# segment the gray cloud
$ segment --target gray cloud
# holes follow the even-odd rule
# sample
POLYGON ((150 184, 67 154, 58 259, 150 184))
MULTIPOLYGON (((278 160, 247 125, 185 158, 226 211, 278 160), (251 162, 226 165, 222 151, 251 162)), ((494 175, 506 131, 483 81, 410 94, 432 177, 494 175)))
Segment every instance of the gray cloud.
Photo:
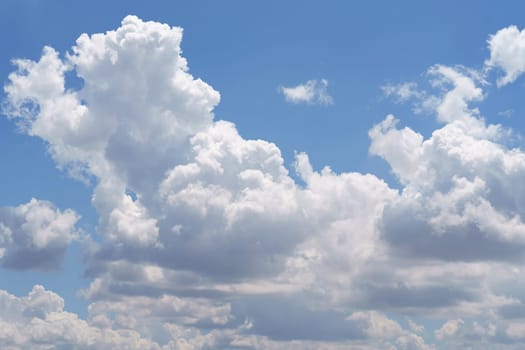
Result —
POLYGON ((253 325, 250 332, 267 336, 276 340, 306 340, 329 341, 355 340, 367 338, 365 326, 356 321, 348 320, 348 315, 342 312, 330 310, 312 310, 306 305, 304 300, 293 296, 288 297, 279 295, 266 295, 264 296, 255 296, 242 299, 232 304, 232 312, 235 318, 248 319, 253 325))

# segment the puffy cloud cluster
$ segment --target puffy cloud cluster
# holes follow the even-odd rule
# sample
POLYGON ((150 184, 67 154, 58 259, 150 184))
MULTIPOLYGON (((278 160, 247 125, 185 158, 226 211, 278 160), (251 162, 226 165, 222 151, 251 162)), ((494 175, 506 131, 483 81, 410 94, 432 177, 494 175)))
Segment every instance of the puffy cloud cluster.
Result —
POLYGON ((70 209, 61 212, 51 202, 32 199, 27 203, 14 207, 0 207, 0 262, 2 267, 21 270, 34 268, 43 269, 57 268, 61 262, 67 248, 72 241, 78 238, 80 234, 74 226, 80 217, 70 209))
POLYGON ((52 348, 59 349, 161 349, 158 345, 140 336, 137 332, 129 329, 112 330, 111 328, 100 328, 91 325, 74 314, 64 311, 64 301, 61 297, 37 284, 26 297, 17 297, 4 291, 0 290, 0 344, 3 349, 48 349, 52 348))
MULTIPOLYGON (((215 306, 203 299, 184 299, 166 296, 156 299, 142 297, 126 299, 118 302, 107 301, 90 304, 88 320, 82 320, 77 315, 64 311, 64 301, 61 297, 37 284, 27 296, 18 297, 0 290, 0 344, 3 349, 47 349, 51 348, 78 349, 142 349, 171 350, 237 348, 292 349, 342 349, 354 343, 345 342, 337 343, 319 340, 309 341, 304 339, 291 341, 273 340, 269 337, 253 334, 254 323, 247 321, 230 328, 220 327, 225 324, 230 313, 229 307, 215 306), (210 331, 203 331, 195 326, 207 319, 212 323, 199 325, 203 327, 217 326, 210 331), (158 342, 150 338, 159 338, 158 342)), ((367 340, 371 346, 355 344, 356 349, 371 349, 375 346, 390 346, 388 340, 392 339, 402 343, 417 336, 402 329, 398 323, 377 312, 357 312, 342 320, 346 334, 361 341, 367 340)), ((296 331, 307 333, 298 324, 296 331)), ((310 322, 314 319, 304 319, 303 322, 310 322)), ((316 325, 323 325, 319 320, 316 325)))
POLYGON ((389 116, 370 131, 372 153, 379 155, 388 162, 404 187, 400 198, 383 213, 382 234, 394 249, 399 248, 402 253, 418 258, 428 256, 446 260, 458 260, 515 259, 522 256, 525 228, 520 215, 523 211, 524 194, 520 179, 525 175, 525 153, 518 149, 509 149, 498 141, 505 138, 507 131, 499 125, 487 125, 484 120, 478 117, 478 111, 467 107, 470 100, 480 98, 482 93, 473 80, 457 71, 439 68, 444 76, 454 87, 443 96, 436 110, 439 119, 448 123, 433 133, 430 138, 424 140, 423 136, 409 128, 397 129, 395 117, 389 116))
MULTIPOLYGON (((219 103, 219 92, 191 75, 180 48, 182 29, 127 16, 117 30, 92 35, 82 34, 65 58, 46 46, 39 61, 15 60, 18 70, 10 75, 6 90, 9 114, 29 135, 43 138, 58 166, 93 186, 92 202, 99 215, 98 239, 87 243, 87 273, 93 282, 81 293, 91 301, 87 321, 64 311, 61 298, 36 286, 28 297, 18 298, 3 292, 1 321, 16 320, 0 332, 0 343, 9 349, 62 343, 65 348, 190 349, 248 348, 267 349, 337 349, 342 348, 433 349, 432 340, 441 343, 486 330, 480 341, 520 341, 525 304, 511 292, 525 289, 515 282, 524 249, 525 227, 522 221, 524 190, 525 152, 505 146, 506 128, 487 123, 473 104, 484 99, 485 76, 463 67, 434 66, 428 71, 437 94, 419 91, 414 83, 391 87, 384 91, 404 102, 415 98, 444 125, 427 138, 390 116, 370 129, 370 153, 384 158, 403 187, 398 191, 373 174, 335 173, 328 166, 316 172, 303 152, 296 155, 295 171, 302 181, 300 185, 289 175, 278 147, 268 141, 243 139, 232 123, 214 119, 213 108, 219 103), (398 318, 409 315, 439 319, 445 324, 440 329, 430 330, 409 320, 406 328, 398 318), (67 87, 65 74, 76 74, 84 85, 76 91, 67 87), (32 307, 33 295, 45 295, 45 306, 32 307), (495 326, 470 320, 492 314, 495 326)), ((34 200, 22 207, 0 209, 0 253, 3 266, 20 268, 43 264, 40 254, 54 267, 75 235, 73 227, 79 217, 71 211, 60 212, 49 203, 34 200)), ((325 79, 280 90, 292 102, 331 103, 325 79)), ((520 71, 492 58, 488 66, 501 65, 512 77, 520 71)), ((490 41, 491 57, 498 55, 498 33, 490 41)))

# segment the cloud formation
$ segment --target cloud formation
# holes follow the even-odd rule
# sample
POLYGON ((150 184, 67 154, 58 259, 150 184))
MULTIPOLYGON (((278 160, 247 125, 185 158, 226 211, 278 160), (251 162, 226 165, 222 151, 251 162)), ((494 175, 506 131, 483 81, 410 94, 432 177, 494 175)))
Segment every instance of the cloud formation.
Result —
POLYGON ((499 68, 506 74, 497 80, 498 86, 503 86, 513 82, 522 74, 525 72, 525 31, 521 31, 515 26, 510 26, 500 30, 489 38, 488 42, 490 51, 490 58, 484 62, 488 68, 499 68))
MULTIPOLYGON (((375 175, 352 172, 336 173, 327 166, 320 170, 313 169, 306 153, 297 153, 294 172, 303 180, 300 185, 290 175, 278 147, 270 141, 243 139, 233 123, 214 119, 213 108, 219 103, 220 93, 190 73, 187 61, 181 54, 182 29, 127 16, 117 30, 90 35, 82 34, 66 57, 47 46, 38 61, 16 60, 17 70, 10 75, 6 90, 9 115, 27 134, 44 139, 56 164, 71 175, 92 184, 92 202, 99 216, 98 239, 87 243, 87 274, 93 281, 82 293, 91 303, 86 321, 63 310, 63 299, 37 285, 27 297, 16 297, 2 291, 0 320, 7 325, 0 335, 0 344, 8 348, 44 348, 50 344, 79 349, 219 349, 242 348, 269 349, 433 349, 447 342, 459 349, 466 344, 523 342, 524 301, 517 296, 524 288, 520 263, 525 251, 523 213, 525 153, 504 144, 510 130, 486 121, 475 104, 486 98, 484 74, 463 67, 433 66, 428 71, 433 92, 417 92, 416 85, 400 85, 385 92, 400 98, 401 102, 422 98, 441 126, 426 138, 391 115, 370 129, 370 153, 385 159, 400 184, 399 191, 375 175), (400 320, 408 315, 443 325, 433 329, 400 320), (77 91, 66 86, 65 73, 74 73, 85 83, 77 91)), ((0 245, 6 268, 23 249, 40 249, 60 258, 71 239, 78 216, 71 211, 60 212, 49 203, 34 200, 23 206, 0 210, 0 245)), ((281 90, 288 101, 331 104, 325 79, 281 90)))
POLYGON ((329 105, 333 103, 333 99, 327 92, 328 82, 325 78, 320 80, 310 80, 303 84, 291 87, 280 87, 279 89, 287 101, 295 104, 304 103, 310 104, 329 105))
POLYGON ((396 98, 398 102, 403 103, 413 98, 419 98, 423 97, 424 93, 419 90, 417 84, 414 82, 404 82, 406 83, 394 84, 387 84, 381 87, 382 90, 386 96, 392 96, 396 98))
POLYGON ((128 329, 113 330, 109 328, 102 328, 91 325, 74 314, 64 311, 64 301, 61 297, 39 285, 35 285, 26 297, 17 297, 4 291, 0 290, 0 343, 3 349, 35 349, 40 350, 52 348, 59 349, 104 349, 161 349, 158 345, 151 341, 143 338, 135 331, 128 329))
POLYGON ((70 209, 61 211, 48 201, 32 199, 28 203, 13 207, 0 207, 0 263, 2 267, 16 270, 35 269, 53 269, 59 267, 67 248, 72 241, 78 238, 80 234, 74 226, 80 217, 70 209))

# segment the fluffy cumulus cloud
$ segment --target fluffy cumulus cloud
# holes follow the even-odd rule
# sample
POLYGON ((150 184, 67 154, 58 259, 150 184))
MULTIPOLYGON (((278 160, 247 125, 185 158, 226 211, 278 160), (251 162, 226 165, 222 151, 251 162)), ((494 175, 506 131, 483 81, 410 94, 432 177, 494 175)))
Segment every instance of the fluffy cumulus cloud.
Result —
POLYGON ((490 52, 490 58, 485 63, 488 68, 497 68, 502 70, 506 74, 497 80, 498 86, 503 86, 513 82, 523 73, 525 72, 525 32, 520 30, 515 26, 510 26, 500 30, 495 34, 490 36, 488 41, 490 52))
MULTIPOLYGON (((192 75, 180 48, 183 29, 127 16, 117 30, 92 35, 82 34, 68 54, 62 55, 47 46, 38 61, 19 59, 6 87, 6 114, 28 134, 44 140, 57 166, 92 187, 92 203, 100 217, 94 239, 84 239, 89 286, 80 292, 90 303, 86 320, 64 310, 64 300, 38 285, 24 298, 0 292, 0 343, 3 348, 148 349, 413 349, 462 348, 490 343, 511 347, 524 342, 525 299, 519 297, 525 289, 520 262, 525 251, 524 199, 525 153, 504 144, 511 130, 487 122, 475 104, 486 98, 484 73, 462 67, 434 66, 428 71, 433 92, 419 91, 415 83, 395 84, 383 90, 404 103, 414 98, 442 124, 427 138, 390 115, 370 129, 370 153, 386 160, 400 184, 396 190, 375 175, 312 168, 307 154, 297 153, 294 170, 286 168, 278 146, 270 142, 242 138, 233 123, 214 119, 213 111, 221 96, 212 87, 192 75), (84 83, 78 90, 66 85, 65 74, 76 74, 84 83), (299 185, 288 172, 293 170, 302 181, 299 185)), ((0 260, 5 268, 26 268, 35 265, 55 266, 73 238, 78 215, 69 210, 60 211, 47 202, 34 200, 19 207, 0 209, 0 260)), ((289 101, 328 104, 327 82, 322 80, 280 90, 289 101)), ((505 64, 498 47, 498 34, 490 38, 491 66, 500 65, 512 78, 521 68, 505 64)), ((519 37, 509 38, 519 48, 519 37)))
POLYGON ((370 131, 372 142, 371 151, 387 160, 394 172, 405 186, 401 195, 383 214, 382 227, 383 237, 389 242, 392 249, 409 256, 430 256, 448 261, 455 260, 507 260, 518 259, 522 256, 525 233, 525 226, 520 215, 523 211, 522 199, 525 194, 522 188, 520 178, 525 175, 525 153, 518 149, 509 149, 500 142, 509 132, 499 125, 490 125, 478 116, 479 110, 467 108, 468 102, 481 98, 481 91, 470 78, 456 71, 440 68, 444 77, 452 84, 453 89, 444 94, 436 111, 438 118, 447 124, 434 132, 428 139, 407 127, 400 129, 396 127, 397 120, 391 115, 370 131), (468 245, 468 251, 463 250, 468 245))
POLYGON ((70 209, 61 212, 50 202, 32 199, 29 202, 15 207, 0 207, 0 264, 5 268, 22 270, 27 269, 50 269, 57 268, 60 264, 68 246, 72 241, 80 237, 80 232, 74 227, 80 216, 70 209))
POLYGON ((290 87, 280 87, 279 90, 285 96, 286 101, 297 104, 302 103, 313 104, 328 105, 333 103, 333 99, 327 92, 328 82, 325 78, 320 80, 310 80, 305 83, 290 87))
POLYGON ((79 349, 161 349, 158 345, 151 341, 143 338, 135 331, 125 328, 114 330, 110 328, 103 328, 92 325, 84 320, 79 319, 77 315, 64 311, 64 301, 61 297, 39 285, 35 285, 26 297, 17 297, 4 291, 0 291, 0 345, 5 349, 79 349))

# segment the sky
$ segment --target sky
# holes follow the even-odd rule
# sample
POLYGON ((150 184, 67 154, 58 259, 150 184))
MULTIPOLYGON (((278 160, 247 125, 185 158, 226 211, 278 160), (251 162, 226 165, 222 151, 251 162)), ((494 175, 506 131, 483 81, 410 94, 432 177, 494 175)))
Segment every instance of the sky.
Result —
POLYGON ((419 350, 462 349, 522 349, 525 343, 525 160, 524 121, 525 27, 521 2, 451 1, 344 2, 340 1, 122 1, 8 0, 0 2, 0 74, 2 85, 0 112, 0 237, 0 348, 5 349, 358 349, 419 350))

